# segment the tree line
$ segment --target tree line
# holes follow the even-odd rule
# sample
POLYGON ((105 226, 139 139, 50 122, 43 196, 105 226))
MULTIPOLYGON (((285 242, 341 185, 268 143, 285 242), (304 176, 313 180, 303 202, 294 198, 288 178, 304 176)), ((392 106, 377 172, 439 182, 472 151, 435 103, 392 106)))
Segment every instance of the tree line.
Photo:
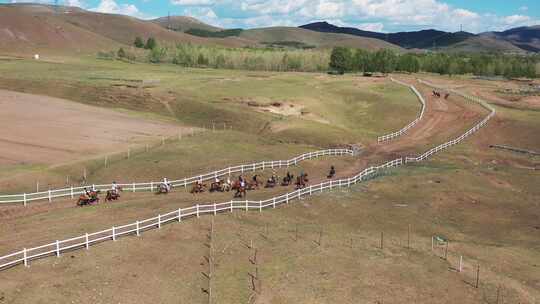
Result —
POLYGON ((540 55, 518 55, 477 53, 458 53, 454 54, 435 52, 417 54, 413 53, 398 54, 388 49, 384 49, 374 52, 343 47, 335 47, 331 52, 329 67, 338 73, 351 72, 363 72, 368 73, 377 72, 384 73, 401 72, 416 73, 421 71, 449 75, 471 74, 481 76, 527 77, 532 78, 537 77, 537 65, 540 61, 540 55))
POLYGON ((184 44, 161 46, 152 36, 145 41, 138 36, 132 45, 138 49, 146 49, 147 52, 131 52, 120 48, 116 53, 116 57, 133 61, 147 61, 153 63, 171 63, 186 67, 203 67, 233 69, 277 71, 324 72, 329 70, 340 73, 351 72, 358 72, 371 73, 375 72, 386 73, 399 72, 416 73, 421 71, 449 75, 473 74, 480 76, 503 76, 508 78, 521 77, 533 78, 538 76, 537 65, 540 65, 540 55, 519 55, 476 53, 467 53, 453 54, 436 52, 416 53, 397 53, 389 49, 382 49, 374 52, 344 47, 336 47, 331 50, 311 49, 253 48, 233 48, 184 44))

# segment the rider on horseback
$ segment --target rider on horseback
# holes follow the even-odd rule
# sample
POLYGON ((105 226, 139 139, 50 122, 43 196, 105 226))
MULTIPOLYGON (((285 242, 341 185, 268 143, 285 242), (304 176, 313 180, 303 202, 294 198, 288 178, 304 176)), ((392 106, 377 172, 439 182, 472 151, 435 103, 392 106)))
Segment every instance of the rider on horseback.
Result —
POLYGON ((113 181, 112 186, 111 184, 111 189, 114 195, 118 195, 119 194, 118 191, 118 186, 116 182, 117 181, 113 181))
POLYGON ((170 192, 171 188, 171 184, 169 182, 166 177, 163 180, 162 184, 161 184, 167 192, 170 192))
POLYGON ((329 175, 326 177, 330 178, 333 178, 336 173, 335 169, 336 168, 332 165, 330 169, 329 175))

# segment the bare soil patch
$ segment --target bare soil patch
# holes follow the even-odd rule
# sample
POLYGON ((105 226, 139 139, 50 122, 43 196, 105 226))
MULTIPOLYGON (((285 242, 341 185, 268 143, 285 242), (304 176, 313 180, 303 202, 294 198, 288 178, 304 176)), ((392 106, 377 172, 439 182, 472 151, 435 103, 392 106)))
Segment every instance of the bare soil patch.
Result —
POLYGON ((129 146, 157 140, 162 136, 170 136, 178 133, 180 126, 170 123, 160 122, 110 110, 80 104, 57 98, 0 90, 0 151, 0 165, 35 164, 56 164, 86 158, 92 155, 116 151, 125 150, 129 146))

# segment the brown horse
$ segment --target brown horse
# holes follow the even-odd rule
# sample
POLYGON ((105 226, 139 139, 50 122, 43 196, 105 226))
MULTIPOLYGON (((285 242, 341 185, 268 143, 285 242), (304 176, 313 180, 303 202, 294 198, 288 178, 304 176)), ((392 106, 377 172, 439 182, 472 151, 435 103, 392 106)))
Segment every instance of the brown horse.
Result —
POLYGON ((114 200, 118 200, 120 197, 120 192, 123 190, 122 187, 117 187, 117 189, 116 191, 112 190, 108 190, 106 194, 106 199, 105 197, 106 202, 112 201, 114 200))
POLYGON ((77 206, 80 206, 91 205, 99 203, 99 199, 98 194, 101 192, 99 191, 91 191, 87 193, 89 194, 81 194, 77 202, 77 206))
POLYGON ((245 185, 243 188, 240 181, 235 181, 231 187, 231 190, 235 190, 236 191, 234 195, 235 198, 239 198, 246 197, 247 193, 247 188, 245 185))
POLYGON ((296 189, 300 189, 305 188, 309 180, 308 181, 308 176, 307 174, 303 174, 303 175, 298 176, 295 185, 296 185, 296 189))
POLYGON ((203 193, 207 187, 206 184, 200 183, 195 183, 193 186, 192 190, 189 192, 193 194, 199 193, 203 193))

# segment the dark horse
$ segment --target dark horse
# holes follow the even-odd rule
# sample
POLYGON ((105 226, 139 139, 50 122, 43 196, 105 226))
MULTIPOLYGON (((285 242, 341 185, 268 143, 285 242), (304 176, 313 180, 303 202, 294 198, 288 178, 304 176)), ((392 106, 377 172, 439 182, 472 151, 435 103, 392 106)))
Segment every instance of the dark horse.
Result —
POLYGON ((295 184, 296 185, 296 189, 301 189, 306 187, 308 180, 309 182, 307 173, 305 174, 301 174, 301 175, 297 177, 297 180, 295 184))
POLYGON ((123 190, 122 187, 117 187, 116 191, 112 190, 107 190, 106 197, 105 199, 108 203, 109 201, 118 200, 120 197, 120 192, 123 190))
POLYGON ((242 186, 241 181, 237 180, 239 181, 234 182, 231 188, 231 189, 236 191, 234 195, 235 198, 239 198, 246 197, 247 193, 247 188, 244 184, 244 186, 242 186))
POLYGON ((287 175, 283 178, 282 185, 283 186, 289 186, 292 182, 294 178, 294 175, 293 175, 288 172, 287 171, 287 175))

